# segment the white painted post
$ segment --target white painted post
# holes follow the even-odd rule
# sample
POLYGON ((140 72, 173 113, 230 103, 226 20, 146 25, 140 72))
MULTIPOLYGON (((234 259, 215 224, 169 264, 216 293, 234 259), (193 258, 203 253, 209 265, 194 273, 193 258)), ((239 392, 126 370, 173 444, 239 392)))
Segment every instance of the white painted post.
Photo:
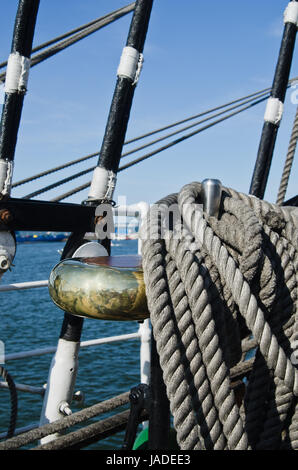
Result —
MULTIPOLYGON (((63 339, 59 339, 56 353, 52 360, 49 372, 46 390, 40 420, 40 427, 44 424, 52 422, 62 418, 63 416, 60 410, 60 404, 66 401, 69 405, 72 400, 78 367, 78 356, 80 347, 80 343, 78 342, 67 341, 63 339)), ((57 438, 60 434, 52 434, 40 440, 42 444, 49 442, 57 438)))
MULTIPOLYGON (((67 404, 70 405, 72 400, 78 367, 78 356, 80 348, 80 341, 70 341, 60 338, 58 342, 57 349, 51 363, 48 377, 47 386, 42 409, 40 421, 40 425, 54 421, 64 416, 62 409, 66 410, 67 404)), ((89 242, 79 247, 74 253, 72 257, 81 256, 101 256, 108 253, 104 247, 99 244, 93 242, 89 242)), ((46 443, 56 439, 59 434, 53 434, 41 439, 41 444, 46 443)))
MULTIPOLYGON (((140 323, 139 330, 141 346, 140 347, 140 382, 144 384, 150 385, 150 369, 151 347, 151 335, 150 320, 146 319, 143 323, 140 323)), ((148 421, 144 421, 142 425, 143 429, 147 428, 149 424, 148 421)))
POLYGON ((140 323, 139 330, 141 346, 140 347, 140 382, 149 385, 150 379, 150 361, 151 339, 151 330, 150 326, 149 319, 145 319, 143 323, 140 323))

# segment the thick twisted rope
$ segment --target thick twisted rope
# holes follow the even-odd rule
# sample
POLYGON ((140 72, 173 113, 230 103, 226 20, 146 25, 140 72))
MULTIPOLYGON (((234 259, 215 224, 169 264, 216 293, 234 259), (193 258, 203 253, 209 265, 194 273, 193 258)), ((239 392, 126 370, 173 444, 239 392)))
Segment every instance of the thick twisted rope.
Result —
POLYGON ((201 184, 193 183, 184 187, 179 193, 167 197, 153 206, 141 230, 143 264, 147 297, 155 339, 176 429, 178 443, 181 449, 255 449, 298 448, 297 425, 298 370, 293 360, 294 346, 297 339, 297 300, 298 270, 296 217, 292 211, 228 189, 224 189, 220 217, 216 218, 207 216, 202 210, 201 184), (231 371, 245 363, 241 361, 249 343, 257 348, 253 369, 249 375, 244 398, 240 405, 231 385, 231 371))
POLYGON ((281 205, 284 201, 288 185, 288 183, 292 167, 296 149, 298 136, 298 106, 297 108, 290 140, 288 150, 284 167, 280 183, 276 204, 281 205))

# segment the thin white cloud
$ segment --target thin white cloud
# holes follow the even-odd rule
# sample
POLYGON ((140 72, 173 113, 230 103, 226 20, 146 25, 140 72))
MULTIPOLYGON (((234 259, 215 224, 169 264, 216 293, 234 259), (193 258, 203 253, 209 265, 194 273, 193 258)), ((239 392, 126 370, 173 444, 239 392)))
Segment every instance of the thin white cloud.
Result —
POLYGON ((4 103, 5 92, 4 91, 4 83, 0 84, 0 105, 3 105, 4 103))
POLYGON ((277 19, 269 25, 267 32, 267 35, 271 37, 280 38, 282 37, 283 31, 284 26, 282 21, 280 19, 277 19))

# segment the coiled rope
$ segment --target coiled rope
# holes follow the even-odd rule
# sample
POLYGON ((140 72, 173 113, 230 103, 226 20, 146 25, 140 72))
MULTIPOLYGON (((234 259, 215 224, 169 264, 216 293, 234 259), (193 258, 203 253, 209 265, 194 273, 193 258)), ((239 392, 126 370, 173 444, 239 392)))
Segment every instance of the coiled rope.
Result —
POLYGON ((297 250, 298 232, 292 211, 225 188, 222 195, 222 207, 218 218, 207 216, 202 209, 201 184, 195 182, 182 188, 179 194, 170 195, 153 206, 141 230, 144 277, 153 330, 180 448, 185 450, 198 449, 240 450, 253 449, 298 449, 298 373, 295 352, 298 337, 297 304, 297 250), (241 341, 255 344, 257 349, 252 370, 249 376, 243 400, 239 403, 231 386, 231 369, 240 366, 243 355, 241 341))
POLYGON ((0 374, 2 377, 7 383, 9 388, 11 401, 11 412, 9 428, 7 434, 6 439, 11 438, 14 434, 16 425, 17 417, 18 400, 17 399, 17 392, 14 381, 13 380, 11 376, 6 369, 2 366, 0 366, 0 374))

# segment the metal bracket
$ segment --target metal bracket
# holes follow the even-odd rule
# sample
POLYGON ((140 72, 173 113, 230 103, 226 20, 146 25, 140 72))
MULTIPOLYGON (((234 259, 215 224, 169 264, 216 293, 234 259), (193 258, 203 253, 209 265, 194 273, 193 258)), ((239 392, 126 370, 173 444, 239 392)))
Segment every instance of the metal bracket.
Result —
POLYGON ((130 412, 127 425, 126 432, 122 449, 125 450, 131 450, 135 441, 138 424, 138 419, 143 409, 145 409, 149 414, 150 410, 150 387, 145 384, 140 384, 136 387, 132 388, 129 396, 130 402, 130 412))
POLYGON ((15 240, 11 233, 9 232, 0 232, 0 277, 11 267, 16 251, 16 245, 15 240))

